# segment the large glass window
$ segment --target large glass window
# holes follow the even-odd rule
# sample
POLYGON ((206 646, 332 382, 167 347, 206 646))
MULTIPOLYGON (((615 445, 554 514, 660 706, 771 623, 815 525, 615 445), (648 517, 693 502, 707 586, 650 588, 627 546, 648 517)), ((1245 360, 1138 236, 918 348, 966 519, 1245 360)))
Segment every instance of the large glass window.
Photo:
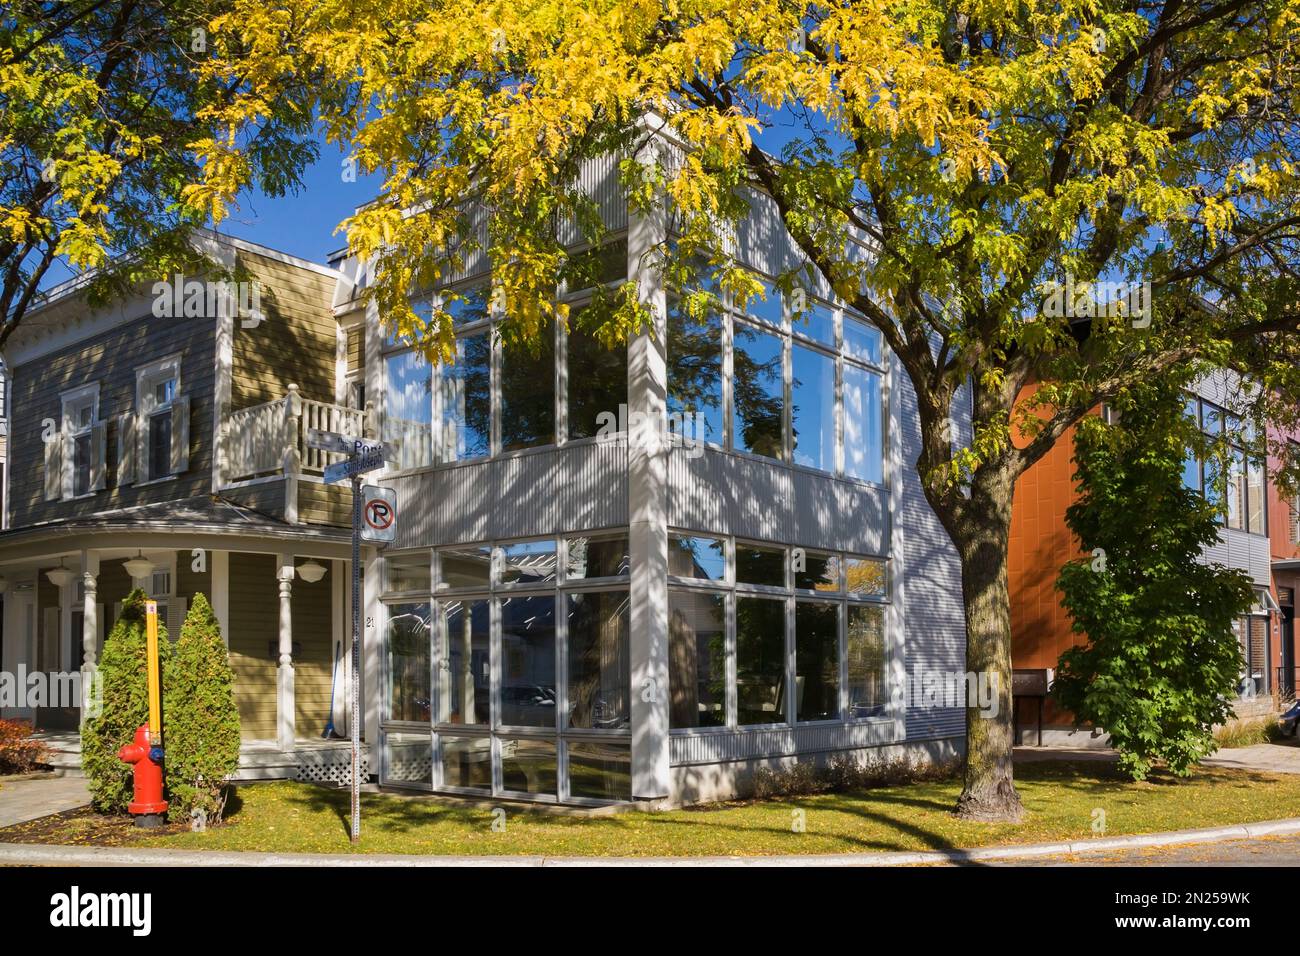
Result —
POLYGON ((583 319, 589 313, 579 312, 573 317, 567 343, 568 377, 568 437, 572 439, 595 437, 606 420, 620 421, 620 406, 627 404, 627 347, 623 342, 606 343, 582 326, 583 319))
POLYGON ((1267 534, 1266 475, 1263 463, 1249 456, 1247 448, 1256 437, 1251 423, 1195 396, 1187 396, 1187 414, 1195 425, 1199 409, 1200 428, 1209 437, 1222 439, 1202 463, 1190 448, 1184 461, 1183 482, 1189 488, 1201 490, 1207 502, 1219 511, 1220 519, 1228 528, 1263 535, 1267 534))
POLYGON ((390 592, 413 592, 428 593, 431 585, 430 564, 430 554, 427 550, 413 553, 386 555, 384 559, 385 581, 385 589, 390 592))
POLYGON ((877 606, 848 604, 847 635, 846 649, 849 718, 875 717, 885 714, 887 705, 886 682, 887 650, 885 640, 884 617, 885 609, 877 606))
POLYGON ((843 394, 844 410, 844 470, 847 475, 875 483, 883 483, 884 473, 883 410, 881 377, 877 374, 846 362, 844 366, 843 394))
POLYGON ((631 753, 628 744, 603 741, 568 741, 567 746, 570 796, 574 798, 603 800, 626 801, 631 799, 631 753))
POLYGON ((775 459, 784 459, 784 391, 782 337, 736 321, 734 329, 733 370, 733 398, 735 425, 734 446, 740 450, 775 459))
POLYGON ((501 444, 504 451, 555 443, 555 379, 553 330, 548 327, 528 342, 505 342, 502 353, 501 388, 501 444))
POLYGON ((677 299, 670 297, 667 327, 667 411, 674 425, 687 439, 704 441, 719 445, 723 444, 723 406, 722 319, 716 312, 709 313, 698 322, 690 317, 677 299), (697 415, 704 434, 698 434, 694 425, 697 415))
POLYGON ((613 537, 575 537, 568 540, 567 549, 566 580, 574 580, 628 576, 630 568, 628 540, 627 534, 613 537))
POLYGON ((863 597, 884 597, 887 592, 887 564, 883 559, 848 556, 845 561, 846 569, 846 589, 852 595, 863 597))
POLYGON ((629 596, 627 591, 568 594, 568 682, 569 727, 597 729, 627 729, 630 725, 629 596))
POLYGON ((834 603, 802 602, 796 603, 795 616, 796 711, 798 721, 811 721, 839 719, 838 691, 839 685, 839 605, 834 603))
POLYGON ((548 595, 509 596, 500 600, 501 632, 501 686, 500 691, 501 725, 520 727, 555 727, 557 701, 555 623, 555 597, 548 595))
POLYGON ((795 333, 806 336, 833 348, 835 344, 834 311, 826 304, 814 301, 808 302, 803 312, 791 312, 791 328, 795 333))
POLYGON ((867 324, 864 320, 845 313, 843 321, 844 351, 846 355, 878 366, 882 364, 883 354, 881 333, 874 327, 867 324))
POLYGON ((415 468, 433 463, 432 424, 431 367, 421 354, 408 351, 390 355, 385 359, 386 375, 386 405, 384 421, 384 440, 391 444, 397 456, 397 465, 401 468, 415 468))
POLYGON ((736 543, 736 583, 741 584, 775 587, 786 587, 785 573, 786 551, 782 548, 736 543))
POLYGON ((449 601, 442 605, 444 629, 444 652, 439 664, 439 723, 487 726, 490 719, 490 614, 488 600, 449 601))
POLYGON ((557 746, 554 740, 501 738, 499 742, 501 750, 502 784, 504 790, 533 795, 557 795, 558 771, 557 746))
POLYGON ((836 429, 835 362, 833 357, 817 350, 795 344, 792 350, 792 424, 793 459, 795 463, 830 472, 835 472, 836 429))
POLYGON ((501 584, 534 585, 551 583, 555 580, 557 563, 556 542, 552 539, 506 545, 501 548, 501 584))
POLYGON ((492 550, 489 546, 444 549, 439 552, 440 576, 440 586, 446 588, 488 588, 491 583, 492 550))
POLYGON ((806 551, 792 560, 796 589, 835 592, 840 590, 839 577, 840 562, 837 555, 818 552, 806 551))
POLYGON ((465 460, 489 455, 491 450, 491 357, 490 334, 487 330, 476 334, 460 336, 456 341, 456 363, 442 365, 440 379, 442 411, 443 460, 465 460))
POLYGON ((672 588, 669 593, 669 628, 670 724, 672 728, 719 727, 726 724, 726 646, 725 598, 723 594, 672 588))
POLYGON ((672 576, 720 582, 725 581, 725 543, 722 539, 700 536, 669 534, 668 574, 672 576))
POLYGON ((490 737, 454 737, 442 733, 441 745, 442 786, 450 788, 490 791, 492 787, 492 742, 490 737))
POLYGON ((387 639, 385 643, 387 686, 386 702, 387 708, 386 719, 396 721, 428 722, 430 718, 430 604, 425 602, 393 605, 388 608, 387 639))
POLYGON ((780 599, 737 596, 736 601, 737 721, 741 726, 785 722, 787 718, 784 689, 785 661, 785 601, 780 599))

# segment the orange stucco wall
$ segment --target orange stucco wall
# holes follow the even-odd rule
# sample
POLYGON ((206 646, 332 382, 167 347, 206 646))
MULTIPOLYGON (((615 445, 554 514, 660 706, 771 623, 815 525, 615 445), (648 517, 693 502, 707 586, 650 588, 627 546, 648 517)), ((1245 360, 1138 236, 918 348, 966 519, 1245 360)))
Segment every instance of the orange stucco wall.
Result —
POLYGON ((1011 610, 1013 666, 1017 668, 1055 668, 1061 652, 1073 644, 1083 642, 1083 636, 1073 634, 1070 617, 1061 604, 1055 581, 1062 565, 1079 555, 1079 546, 1065 523, 1065 510, 1076 499, 1073 457, 1073 428, 1048 453, 1023 474, 1015 486, 1008 564, 1011 610))

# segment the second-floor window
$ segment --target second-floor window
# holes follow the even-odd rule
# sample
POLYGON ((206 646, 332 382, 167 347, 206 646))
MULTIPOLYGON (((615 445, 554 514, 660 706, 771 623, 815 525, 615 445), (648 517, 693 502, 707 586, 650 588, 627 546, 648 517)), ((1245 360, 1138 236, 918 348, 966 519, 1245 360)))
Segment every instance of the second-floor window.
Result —
POLYGON ((99 414, 99 385, 92 384, 64 393, 61 397, 61 417, 59 433, 49 436, 51 447, 47 447, 47 498, 67 499, 88 495, 103 488, 105 438, 104 427, 99 414))
POLYGON ((1265 469, 1263 462, 1248 454, 1243 446, 1251 437, 1249 423, 1228 411, 1207 401, 1189 395, 1186 401, 1186 414, 1209 438, 1226 442, 1226 452, 1221 456, 1210 456, 1202 462, 1190 450, 1184 464, 1184 485, 1203 492, 1208 501, 1219 507, 1222 522, 1229 528, 1262 535, 1267 534, 1265 469))
POLYGON ((119 484, 135 479, 143 482, 153 481, 184 472, 188 467, 189 437, 188 433, 189 401, 182 393, 180 356, 173 356, 137 370, 137 396, 136 411, 120 423, 123 460, 119 465, 119 484))

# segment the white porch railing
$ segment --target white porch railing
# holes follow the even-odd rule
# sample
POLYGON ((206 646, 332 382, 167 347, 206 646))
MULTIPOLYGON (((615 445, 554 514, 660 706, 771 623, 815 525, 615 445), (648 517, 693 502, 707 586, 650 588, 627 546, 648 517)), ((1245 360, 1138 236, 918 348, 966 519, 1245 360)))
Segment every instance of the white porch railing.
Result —
POLYGON ((301 398, 297 385, 290 385, 288 394, 280 399, 228 413, 222 424, 222 442, 225 453, 224 481, 235 481, 277 473, 288 475, 321 473, 326 466, 341 459, 340 454, 307 447, 305 439, 310 428, 352 436, 371 437, 372 431, 368 424, 369 410, 360 410, 301 398))

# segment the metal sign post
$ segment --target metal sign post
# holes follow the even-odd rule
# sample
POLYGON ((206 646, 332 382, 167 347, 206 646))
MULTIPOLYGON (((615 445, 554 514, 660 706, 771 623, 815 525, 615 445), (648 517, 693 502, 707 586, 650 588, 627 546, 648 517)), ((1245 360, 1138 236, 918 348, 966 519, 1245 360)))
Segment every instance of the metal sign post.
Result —
POLYGON ((351 748, 351 843, 358 844, 360 835, 360 700, 359 685, 360 659, 360 616, 361 594, 360 540, 361 522, 361 477, 359 472, 351 476, 353 503, 352 540, 352 582, 351 715, 350 726, 351 748))
POLYGON ((349 455, 349 457, 325 468, 324 480, 330 484, 348 477, 352 486, 352 578, 351 713, 350 722, 351 756, 351 843, 358 844, 360 835, 360 739, 361 721, 360 698, 362 581, 360 548, 363 536, 378 543, 392 542, 395 531, 396 499, 392 490, 367 486, 364 493, 370 513, 366 516, 372 534, 366 534, 363 525, 363 496, 362 475, 382 467, 392 452, 387 445, 313 429, 308 437, 308 446, 349 455))

